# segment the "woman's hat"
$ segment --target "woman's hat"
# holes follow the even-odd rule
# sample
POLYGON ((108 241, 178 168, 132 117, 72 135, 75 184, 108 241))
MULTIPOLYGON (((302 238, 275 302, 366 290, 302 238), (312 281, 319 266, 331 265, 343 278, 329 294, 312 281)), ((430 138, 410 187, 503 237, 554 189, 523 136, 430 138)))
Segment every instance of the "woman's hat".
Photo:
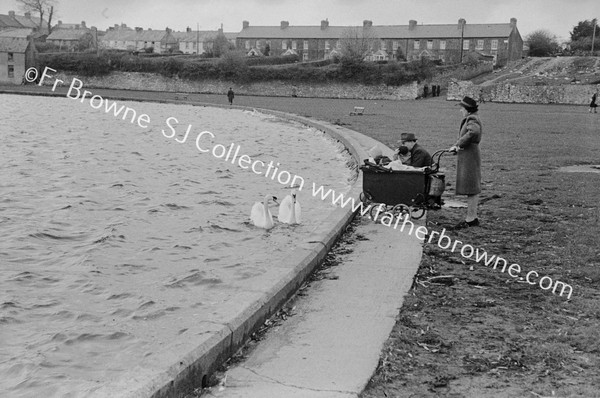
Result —
POLYGON ((458 105, 462 106, 467 109, 477 109, 478 106, 476 101, 472 98, 468 96, 465 96, 458 105))

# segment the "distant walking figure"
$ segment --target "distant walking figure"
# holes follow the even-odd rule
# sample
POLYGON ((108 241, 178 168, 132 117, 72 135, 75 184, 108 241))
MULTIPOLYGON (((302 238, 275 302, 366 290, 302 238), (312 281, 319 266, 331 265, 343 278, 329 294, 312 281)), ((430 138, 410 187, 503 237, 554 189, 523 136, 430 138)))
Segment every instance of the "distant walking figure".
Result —
POLYGON ((230 105, 234 104, 233 103, 234 95, 234 91, 230 88, 227 94, 228 100, 230 105))
POLYGON ((594 114, 595 113, 597 113, 597 109, 596 109, 598 105, 596 103, 597 95, 598 94, 594 93, 591 99, 589 112, 591 113, 593 109, 594 114))

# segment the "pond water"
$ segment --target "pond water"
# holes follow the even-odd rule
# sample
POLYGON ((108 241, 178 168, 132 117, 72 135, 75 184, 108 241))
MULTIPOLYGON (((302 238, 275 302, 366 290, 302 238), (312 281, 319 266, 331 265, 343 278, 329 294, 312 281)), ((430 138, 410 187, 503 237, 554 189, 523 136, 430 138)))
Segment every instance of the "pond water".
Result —
POLYGON ((227 323, 221 306, 240 300, 240 309, 247 297, 242 293, 246 287, 273 283, 272 268, 295 266, 285 262, 289 252, 336 208, 311 195, 311 183, 346 193, 354 176, 346 164, 351 160, 341 145, 317 130, 256 112, 182 105, 116 101, 149 118, 140 124, 72 99, 0 95, 0 115, 2 119, 0 162, 0 395, 15 397, 83 397, 164 350, 177 354, 176 344, 183 353, 196 345, 198 323, 227 323), (305 180, 304 188, 299 194, 303 217, 302 224, 294 226, 278 223, 269 232, 251 225, 249 217, 252 204, 269 194, 283 198, 291 188, 264 175, 268 162, 305 180), (233 144, 239 147, 238 155, 265 162, 265 168, 246 169, 204 150, 233 144), (192 125, 187 142, 181 142, 188 126, 192 125), (204 134, 196 145, 196 137, 202 131, 210 131, 213 135, 204 134), (175 136, 165 121, 169 119, 176 132, 175 136))

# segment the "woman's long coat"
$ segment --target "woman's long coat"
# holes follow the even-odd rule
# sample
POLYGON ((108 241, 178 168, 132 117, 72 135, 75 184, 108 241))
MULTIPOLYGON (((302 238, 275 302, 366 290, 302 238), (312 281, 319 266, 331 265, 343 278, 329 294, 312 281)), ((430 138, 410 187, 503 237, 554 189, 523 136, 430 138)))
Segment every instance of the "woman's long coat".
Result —
POLYGON ((459 138, 455 145, 459 148, 457 156, 457 171, 456 194, 461 195, 473 195, 481 192, 481 162, 479 145, 482 133, 482 125, 478 115, 473 112, 462 120, 459 134, 459 138))

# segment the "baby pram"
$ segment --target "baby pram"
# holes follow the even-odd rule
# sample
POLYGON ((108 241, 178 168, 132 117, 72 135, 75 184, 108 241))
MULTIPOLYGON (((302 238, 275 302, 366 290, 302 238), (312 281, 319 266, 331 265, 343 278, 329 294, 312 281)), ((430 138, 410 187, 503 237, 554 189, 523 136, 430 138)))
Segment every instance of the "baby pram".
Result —
POLYGON ((365 161, 365 164, 360 167, 363 172, 363 191, 360 196, 361 201, 366 204, 376 204, 371 207, 370 214, 373 219, 378 214, 389 212, 397 216, 408 216, 417 220, 425 215, 426 210, 438 210, 443 203, 442 197, 445 187, 445 175, 439 171, 440 167, 440 160, 443 154, 450 152, 446 150, 439 150, 432 155, 432 166, 424 169, 406 170, 394 170, 365 161))

